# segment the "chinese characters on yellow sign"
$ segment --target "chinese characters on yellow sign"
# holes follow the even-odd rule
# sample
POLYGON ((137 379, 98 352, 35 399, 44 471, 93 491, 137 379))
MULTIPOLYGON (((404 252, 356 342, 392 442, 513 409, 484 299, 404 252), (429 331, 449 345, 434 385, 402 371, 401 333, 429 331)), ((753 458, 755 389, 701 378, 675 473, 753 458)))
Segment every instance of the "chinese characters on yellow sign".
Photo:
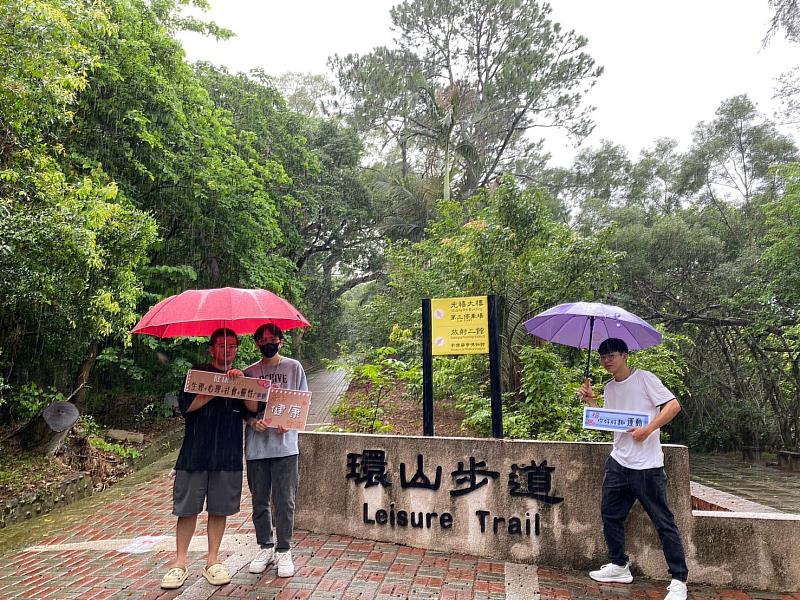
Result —
POLYGON ((488 304, 486 295, 470 297, 431 299, 431 323, 432 355, 488 354, 489 350, 488 321, 488 304))

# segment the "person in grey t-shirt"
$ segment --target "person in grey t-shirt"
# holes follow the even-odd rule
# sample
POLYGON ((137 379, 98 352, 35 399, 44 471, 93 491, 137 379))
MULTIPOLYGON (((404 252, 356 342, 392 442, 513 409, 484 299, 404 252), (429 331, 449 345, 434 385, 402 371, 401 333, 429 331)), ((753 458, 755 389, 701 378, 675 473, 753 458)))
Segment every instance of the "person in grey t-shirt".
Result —
MULTIPOLYGON (((250 573, 262 573, 271 562, 276 562, 278 577, 292 577, 295 571, 290 549, 293 531, 295 500, 298 483, 298 431, 269 427, 262 421, 264 405, 256 401, 245 401, 248 409, 254 412, 261 411, 255 418, 249 419, 245 437, 246 442, 247 478, 252 498, 253 512, 252 516, 260 549, 249 565, 250 573), (277 543, 273 540, 273 508, 274 512, 277 543)), ((306 391, 308 387, 304 369, 298 361, 278 354, 284 340, 283 331, 273 323, 260 326, 253 336, 263 356, 261 360, 245 369, 245 376, 270 380, 274 387, 306 391)))

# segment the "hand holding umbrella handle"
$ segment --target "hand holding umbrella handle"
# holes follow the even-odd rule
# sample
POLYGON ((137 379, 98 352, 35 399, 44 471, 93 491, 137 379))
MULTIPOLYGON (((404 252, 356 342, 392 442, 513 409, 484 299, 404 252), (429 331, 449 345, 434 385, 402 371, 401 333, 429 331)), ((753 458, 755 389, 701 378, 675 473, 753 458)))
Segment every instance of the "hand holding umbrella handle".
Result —
POLYGON ((579 398, 586 404, 590 406, 596 407, 597 403, 595 399, 595 395, 592 386, 591 381, 587 376, 579 389, 578 394, 579 398))

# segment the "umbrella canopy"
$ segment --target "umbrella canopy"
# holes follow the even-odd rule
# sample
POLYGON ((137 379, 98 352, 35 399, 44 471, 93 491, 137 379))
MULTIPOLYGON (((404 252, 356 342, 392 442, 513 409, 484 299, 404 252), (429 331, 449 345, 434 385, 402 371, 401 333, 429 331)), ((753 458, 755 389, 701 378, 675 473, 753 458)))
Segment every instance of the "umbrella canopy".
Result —
POLYGON ((310 323, 305 318, 293 305, 271 292, 260 289, 242 289, 225 287, 216 289, 188 290, 163 300, 150 309, 133 329, 132 333, 152 335, 160 338, 186 336, 207 337, 220 328, 230 328, 239 335, 253 333, 261 324, 272 323, 284 330, 300 327, 309 327, 310 323))
MULTIPOLYGON (((539 314, 525 322, 525 327, 528 333, 546 340, 574 347, 595 349, 607 338, 618 338, 624 340, 631 351, 661 344, 661 334, 654 328, 636 315, 616 306, 591 302, 578 302, 558 305, 539 314)), ((587 377, 589 364, 587 360, 587 377)))
POLYGON ((578 302, 558 305, 539 314, 525 322, 525 329, 531 334, 546 340, 574 347, 596 349, 606 338, 617 338, 624 340, 631 350, 644 349, 661 343, 661 334, 653 327, 637 316, 617 306, 591 302, 578 302))

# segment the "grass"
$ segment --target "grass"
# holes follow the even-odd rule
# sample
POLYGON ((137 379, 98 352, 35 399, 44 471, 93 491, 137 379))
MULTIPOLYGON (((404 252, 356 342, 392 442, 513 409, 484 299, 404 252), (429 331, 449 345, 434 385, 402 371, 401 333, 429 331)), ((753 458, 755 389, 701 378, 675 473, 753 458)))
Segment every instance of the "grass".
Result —
POLYGON ((24 496, 40 490, 49 483, 59 481, 74 471, 56 458, 42 456, 22 455, 12 452, 8 452, 4 450, 0 454, 0 501, 24 496))

